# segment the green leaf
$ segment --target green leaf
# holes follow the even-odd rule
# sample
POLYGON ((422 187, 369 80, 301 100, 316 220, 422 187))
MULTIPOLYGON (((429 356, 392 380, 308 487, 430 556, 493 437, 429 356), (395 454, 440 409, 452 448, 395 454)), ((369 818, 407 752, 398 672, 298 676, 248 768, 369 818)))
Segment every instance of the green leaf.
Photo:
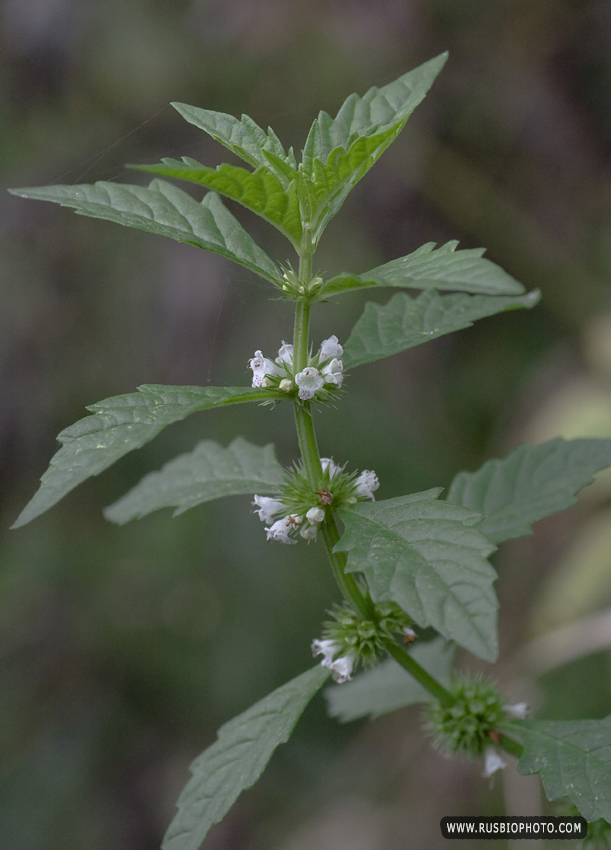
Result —
POLYGON ((301 204, 305 220, 315 243, 332 217, 339 211, 347 196, 361 178, 366 174, 401 131, 412 112, 423 99, 447 59, 447 54, 442 54, 380 89, 373 87, 363 97, 353 94, 347 98, 334 119, 322 111, 313 123, 304 147, 300 172, 302 179, 301 204))
POLYGON ((476 473, 461 472, 453 480, 446 499, 450 502, 479 512, 484 516, 477 527, 494 543, 532 534, 532 523, 544 517, 561 511, 576 503, 575 493, 592 482, 596 472, 611 465, 611 439, 578 439, 566 441, 560 437, 537 446, 524 444, 503 459, 488 460, 476 473))
POLYGON ((292 148, 287 154, 273 130, 269 127, 267 133, 248 116, 244 115, 240 119, 228 114, 207 110, 181 103, 171 104, 187 121, 203 130, 218 142, 255 168, 272 165, 276 172, 276 176, 287 184, 295 177, 297 168, 292 148))
MULTIPOLYGON (((362 717, 368 716, 372 719, 410 705, 430 701, 435 699, 391 657, 376 667, 360 674, 352 681, 328 688, 325 692, 330 716, 336 717, 343 723, 362 717)), ((431 675, 442 684, 449 684, 450 672, 455 647, 438 638, 428 643, 416 644, 410 651, 410 655, 431 675)))
POLYGON ((601 720, 559 721, 542 721, 528 720, 513 724, 518 729, 524 743, 524 751, 516 769, 521 774, 540 773, 548 800, 554 800, 567 795, 584 817, 590 822, 602 818, 611 822, 611 715, 601 720))
POLYGON ((208 193, 200 203, 182 190, 164 181, 153 180, 148 187, 100 181, 94 184, 48 186, 10 190, 13 194, 26 198, 50 201, 75 209, 78 214, 103 219, 191 244, 224 256, 234 261, 278 285, 282 282, 277 266, 255 242, 214 193, 208 193))
POLYGON ((314 172, 314 161, 319 160, 323 165, 338 146, 347 151, 357 138, 369 136, 391 129, 397 130, 378 151, 370 166, 376 161, 404 125, 409 116, 423 99, 447 60, 447 53, 443 53, 381 88, 373 87, 363 96, 352 94, 345 101, 334 119, 322 110, 311 127, 304 147, 301 168, 306 175, 311 176, 314 172))
POLYGON ((297 193, 297 181, 293 180, 286 188, 278 177, 266 166, 259 167, 254 173, 237 166, 222 164, 215 169, 207 167, 188 157, 184 157, 182 162, 169 158, 164 158, 161 165, 131 165, 130 168, 185 180, 215 190, 247 207, 276 227, 298 248, 300 244, 302 232, 300 209, 297 193))
POLYGON ((348 552, 347 572, 364 572, 374 602, 395 601, 421 626, 432 626, 448 640, 453 640, 485 660, 495 660, 497 653, 496 616, 498 605, 492 585, 497 575, 485 558, 496 548, 473 526, 482 518, 478 513, 436 500, 442 489, 437 489, 379 502, 363 503, 338 511, 345 526, 345 533, 334 549, 348 552))
POLYGON ((335 149, 324 163, 316 157, 313 162, 313 170, 311 176, 300 175, 300 199, 305 221, 316 243, 329 221, 340 209, 349 193, 372 166, 381 153, 396 136, 399 129, 393 128, 374 136, 357 138, 347 151, 340 147, 335 149))
POLYGON ((384 306, 368 302, 362 315, 356 323, 344 348, 344 364, 348 369, 389 356, 452 332, 471 326, 474 321, 504 311, 523 307, 531 308, 539 302, 539 292, 535 291, 521 297, 487 296, 472 296, 463 294, 441 295, 435 290, 420 293, 415 299, 403 293, 398 293, 384 306))
POLYGON ((258 447, 238 436, 226 449, 213 440, 200 441, 192 452, 181 455, 168 463, 159 471, 149 473, 128 493, 104 511, 106 518, 118 524, 123 524, 165 507, 175 507, 174 517, 203 502, 228 496, 248 494, 270 495, 278 492, 283 483, 283 469, 276 459, 273 445, 258 447))
POLYGON ((361 275, 343 273, 327 281, 320 290, 318 300, 359 288, 375 286, 386 286, 415 289, 455 290, 478 294, 501 295, 519 295, 524 293, 524 287, 499 267, 483 257, 485 248, 456 250, 458 242, 452 241, 436 249, 433 242, 427 243, 409 255, 394 260, 361 275))
POLYGON ((49 509, 74 488, 91 476, 99 474, 127 453, 148 443, 166 426, 200 410, 245 402, 260 402, 283 396, 282 392, 268 389, 251 389, 240 387, 218 387, 142 385, 137 392, 110 398, 87 407, 95 414, 84 418, 62 431, 57 438, 63 447, 53 456, 47 471, 42 475, 40 488, 21 513, 12 528, 20 527, 49 509))
POLYGON ((217 741, 200 755, 189 767, 193 775, 178 799, 178 811, 163 840, 162 850, 197 850, 212 825, 219 822, 229 810, 241 792, 253 785, 262 773, 278 745, 288 740, 297 721, 310 701, 328 677, 329 671, 319 664, 276 690, 242 714, 225 724, 219 729, 217 741))

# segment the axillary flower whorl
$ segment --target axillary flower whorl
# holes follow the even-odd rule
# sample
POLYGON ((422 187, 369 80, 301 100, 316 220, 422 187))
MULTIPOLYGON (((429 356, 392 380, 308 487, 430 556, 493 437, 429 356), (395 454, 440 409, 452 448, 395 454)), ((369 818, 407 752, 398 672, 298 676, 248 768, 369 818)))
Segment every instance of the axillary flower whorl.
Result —
POLYGON ((341 388, 343 381, 343 348, 339 343, 337 337, 334 335, 323 341, 319 350, 315 355, 310 354, 306 367, 296 373, 293 362, 293 345, 283 342, 274 361, 264 356, 261 350, 255 351, 255 356, 248 361, 248 368, 253 371, 252 384, 253 388, 278 388, 287 393, 294 395, 302 401, 316 400, 321 401, 327 400, 337 390, 341 388))

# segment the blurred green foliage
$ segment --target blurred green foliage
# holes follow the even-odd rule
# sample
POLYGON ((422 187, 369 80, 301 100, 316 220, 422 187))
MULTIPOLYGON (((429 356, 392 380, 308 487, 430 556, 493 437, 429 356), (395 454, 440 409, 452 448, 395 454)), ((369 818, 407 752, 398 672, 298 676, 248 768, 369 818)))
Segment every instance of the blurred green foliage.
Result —
MULTIPOLYGON (((400 138, 356 190, 320 244, 321 270, 330 274, 373 267, 433 240, 488 247, 490 257, 528 286, 543 289, 542 307, 488 319, 469 330, 359 370, 337 410, 319 414, 320 449, 342 463, 376 469, 386 498, 441 484, 529 437, 590 436, 585 419, 571 434, 553 404, 572 385, 594 384, 605 399, 611 373, 600 368, 606 335, 592 343, 595 326, 609 306, 611 223, 608 210, 611 121, 611 10, 601 0, 519 0, 509 3, 402 0, 282 3, 276 0, 193 0, 170 4, 146 0, 5 0, 0 10, 0 162, 3 186, 122 179, 123 165, 188 154, 215 166, 225 153, 166 106, 172 100, 250 116, 275 129, 285 145, 300 145, 319 107, 334 112, 348 92, 384 83, 448 48, 450 62, 400 138)), ((202 506, 175 520, 161 513, 119 530, 104 523, 100 511, 145 474, 205 436, 226 444, 239 433, 260 444, 273 440, 284 463, 296 457, 290 410, 223 410, 192 417, 70 496, 50 514, 18 532, 7 531, 54 452, 57 432, 84 415, 84 405, 146 383, 249 384, 245 363, 257 348, 272 351, 291 334, 291 307, 268 300, 272 292, 252 276, 196 249, 6 196, 0 199, 0 382, 1 537, 0 542, 0 846, 18 850, 152 850, 158 846, 192 757, 212 741, 216 726, 304 668, 325 609, 337 596, 317 546, 268 546, 246 499, 202 506)), ((481 766, 443 761, 422 737, 417 710, 407 710, 367 726, 337 727, 316 701, 262 781, 210 835, 205 847, 238 850, 272 846, 288 850, 436 846, 439 819, 448 814, 493 814, 504 810, 501 789, 480 782, 481 766)), ((513 544, 500 554, 501 644, 507 658, 540 627, 540 614, 560 593, 552 572, 572 538, 609 498, 606 490, 562 517, 542 522, 535 537, 513 544)), ((560 718, 609 714, 608 648, 578 662, 522 684, 531 699, 560 718)), ((315 343, 332 332, 344 341, 365 297, 357 294, 314 313, 315 343)), ((285 247, 276 233, 236 206, 234 211, 271 255, 284 262, 285 247)), ((611 421, 596 417, 596 436, 611 435, 611 421)), ((591 593, 590 612, 610 597, 591 593)), ((582 410, 578 394, 568 409, 582 410)))

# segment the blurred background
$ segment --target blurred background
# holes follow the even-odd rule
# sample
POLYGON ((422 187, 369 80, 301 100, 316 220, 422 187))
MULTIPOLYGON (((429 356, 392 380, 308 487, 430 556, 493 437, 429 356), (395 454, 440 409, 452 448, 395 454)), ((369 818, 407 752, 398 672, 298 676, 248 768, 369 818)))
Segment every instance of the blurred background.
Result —
MULTIPOLYGON (((603 0, 351 0, 177 0, 4 0, 0 5, 0 160, 2 188, 99 180, 149 181, 122 166, 187 155, 216 166, 227 152, 177 115, 170 100, 250 116, 299 149, 320 107, 334 114, 347 94, 386 83, 447 48, 450 61, 400 137, 356 189, 322 240, 317 262, 322 272, 363 271, 433 241, 460 240, 462 247, 486 246, 490 258, 544 297, 539 307, 484 320, 473 328, 357 371, 340 406, 317 415, 321 451, 339 462, 378 471, 381 499, 449 483, 455 473, 506 453, 526 439, 539 442, 555 436, 611 436, 611 6, 603 0)), ((336 593, 320 547, 268 545, 246 498, 201 506, 174 520, 167 511, 118 529, 104 522, 101 511, 147 473, 204 437, 227 443, 240 433, 258 444, 273 441, 284 464, 296 459, 291 410, 247 407, 194 415, 83 486, 29 527, 8 531, 57 447, 55 434, 85 414, 85 405, 148 383, 248 385, 247 360, 258 347, 271 354, 291 335, 291 307, 274 301, 271 288, 242 269, 197 249, 3 193, 0 197, 0 665, 0 847, 18 850, 157 850, 193 757, 214 740, 215 728, 311 664, 309 645, 336 593)), ((446 760, 431 751, 414 708, 367 723, 340 725, 326 718, 324 699, 318 696, 259 782, 203 844, 210 850, 384 850, 442 846, 439 818, 452 814, 535 814, 540 807, 538 780, 480 779, 482 765, 446 760)), ((499 677, 512 699, 528 699, 541 718, 603 717, 610 713, 611 485, 603 476, 569 512, 538 524, 533 537, 507 544, 498 556, 502 661, 485 670, 499 677)), ((365 300, 355 293, 313 313, 314 342, 334 333, 344 341, 365 300)), ((280 262, 292 259, 277 232, 230 203, 247 230, 280 262)))

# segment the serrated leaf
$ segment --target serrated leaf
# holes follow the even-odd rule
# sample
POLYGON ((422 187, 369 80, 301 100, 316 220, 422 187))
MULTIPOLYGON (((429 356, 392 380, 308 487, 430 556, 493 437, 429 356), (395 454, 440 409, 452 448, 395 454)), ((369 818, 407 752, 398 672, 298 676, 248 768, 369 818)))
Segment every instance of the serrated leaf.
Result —
POLYGON ((516 769, 521 775, 539 773, 549 801, 568 796, 584 817, 590 822, 602 818, 611 822, 611 716, 601 720, 559 721, 541 721, 529 720, 514 724, 518 729, 523 741, 524 751, 516 769))
POLYGON ((315 242, 317 242, 329 221, 339 210, 350 192, 358 182, 367 172, 398 133, 400 128, 392 128, 374 136, 357 138, 346 151, 341 146, 333 150, 325 162, 317 158, 313 161, 312 173, 309 177, 303 176, 300 182, 301 190, 301 206, 305 220, 315 242))
POLYGON ((200 203, 180 189, 164 181, 153 180, 148 187, 102 181, 92 184, 46 186, 10 190, 12 194, 27 198, 50 201, 73 209, 79 214, 111 221, 126 226, 169 237, 180 242, 185 242, 221 255, 236 262, 276 284, 282 285, 278 267, 242 227, 216 194, 208 193, 200 203))
MULTIPOLYGON (((345 101, 334 119, 322 110, 311 127, 304 147, 301 168, 306 175, 312 175, 315 160, 325 163, 332 152, 339 147, 348 150, 357 138, 372 135, 394 127, 398 133, 416 107, 424 98, 447 59, 447 53, 443 53, 381 88, 373 87, 363 96, 352 94, 345 101)), ((375 162, 393 139, 389 138, 387 144, 376 154, 375 162)))
POLYGON ((183 454, 166 464, 160 471, 147 474, 132 490, 104 511, 106 519, 122 525, 164 507, 175 507, 174 516, 204 502, 223 497, 255 493, 263 495, 278 493, 283 481, 283 469, 276 459, 274 448, 270 443, 263 447, 255 446, 238 436, 227 448, 212 440, 200 441, 192 452, 183 454))
POLYGON ((242 714, 225 724, 219 729, 217 741, 197 758, 189 768, 193 775, 178 799, 178 811, 163 840, 162 850, 197 850, 212 825, 219 822, 229 810, 241 792, 253 785, 262 773, 278 745, 288 740, 296 723, 310 701, 324 683, 330 671, 318 665, 276 690, 242 714))
MULTIPOLYGON (((390 657, 378 666, 360 674, 352 681, 326 689, 325 694, 328 704, 328 713, 342 722, 346 722, 362 717, 368 716, 372 719, 410 705, 430 701, 434 699, 412 676, 390 657)), ((439 682, 444 685, 449 683, 451 666, 454 654, 454 646, 438 638, 428 643, 416 644, 410 651, 410 655, 431 675, 439 682)))
POLYGON ((477 527, 491 540, 496 543, 532 533, 532 523, 546 516, 562 511, 576 503, 575 493, 592 482, 596 472, 611 465, 611 439, 579 439, 566 441, 560 437, 537 446, 524 444, 503 459, 488 460, 476 473, 460 472, 453 481, 446 498, 449 502, 478 511, 484 516, 477 527))
POLYGON ((315 244, 332 217, 339 211, 347 196, 361 178, 366 174, 401 131, 412 112, 422 100, 446 61, 448 54, 442 54, 380 89, 373 87, 362 98, 353 93, 344 103, 334 120, 324 111, 314 120, 304 147, 300 169, 302 180, 301 203, 305 221, 315 244))
POLYGON ((269 128, 267 133, 248 116, 244 115, 240 118, 227 114, 200 108, 181 103, 173 103, 172 106, 190 123, 203 130, 218 142, 255 168, 270 165, 275 168, 277 176, 287 184, 296 176, 296 163, 292 150, 286 152, 273 130, 269 128))
POLYGON ((20 527, 46 511, 73 489, 88 478, 102 472, 127 453, 148 443, 165 427, 201 410, 237 403, 265 401, 283 396, 281 391, 235 387, 224 388, 191 386, 142 385, 137 392, 109 398, 87 407, 94 413, 65 429, 57 436, 62 447, 51 460, 49 468, 42 477, 39 489, 21 513, 12 528, 20 527))
POLYGON ((346 368, 353 368, 397 353, 455 331, 469 327, 477 320, 508 310, 534 307, 541 297, 537 290, 523 296, 514 297, 498 296, 472 296, 464 294, 442 295, 433 290, 423 292, 415 298, 399 292, 384 306, 368 302, 361 317, 357 321, 344 347, 343 359, 346 368))
POLYGON ((183 157, 183 162, 165 157, 160 165, 136 165, 128 166, 134 169, 162 175, 188 181, 216 191, 240 203, 260 216, 273 225, 292 241, 295 247, 299 247, 302 231, 299 203, 295 179, 286 188, 279 178, 266 166, 260 166, 254 173, 233 165, 223 164, 216 168, 209 168, 188 157, 183 157))
POLYGON ((497 652, 496 615, 498 604, 492 585, 497 575, 486 559, 495 547, 473 526, 481 518, 478 513, 438 500, 440 488, 380 502, 362 503, 338 511, 346 529, 335 550, 348 552, 347 572, 363 572, 374 602, 395 601, 421 626, 431 626, 447 639, 454 641, 485 660, 495 660, 497 652))
POLYGON ((456 250, 458 242, 452 241, 438 248, 434 242, 427 243, 409 255, 391 261, 360 275, 343 273, 327 281, 319 291, 318 300, 356 289, 374 286, 378 287, 385 286, 416 289, 456 290, 475 294, 502 295, 519 295, 524 293, 524 287, 497 265, 483 257, 485 248, 456 250))

